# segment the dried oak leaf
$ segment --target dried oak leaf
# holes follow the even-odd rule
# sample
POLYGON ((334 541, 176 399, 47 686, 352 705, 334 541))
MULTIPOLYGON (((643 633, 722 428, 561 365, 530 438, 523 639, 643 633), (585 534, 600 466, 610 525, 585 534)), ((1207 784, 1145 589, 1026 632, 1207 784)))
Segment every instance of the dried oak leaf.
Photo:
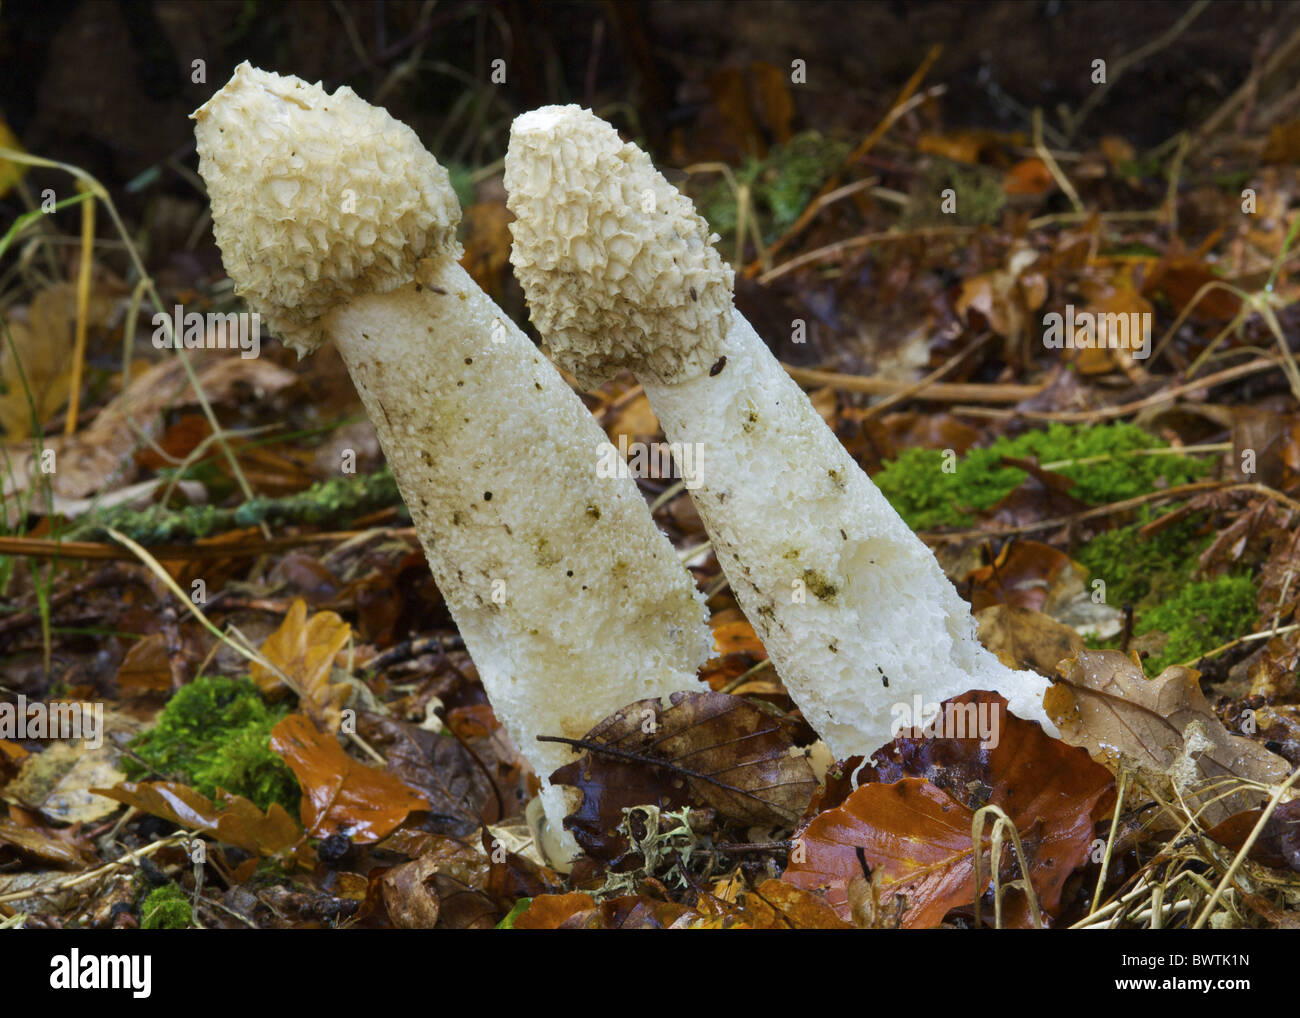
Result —
POLYGON ((324 837, 337 832, 345 833, 356 843, 374 843, 392 832, 412 811, 428 809, 430 804, 423 794, 415 791, 393 775, 355 760, 346 753, 333 736, 322 734, 305 715, 296 713, 285 717, 271 732, 271 748, 282 757, 295 774, 303 791, 301 810, 303 824, 311 837, 324 837))
MULTIPOLYGON (((219 842, 237 847, 261 857, 280 855, 300 842, 302 833, 297 823, 279 804, 274 802, 264 814, 252 801, 222 792, 216 803, 188 786, 173 782, 159 781, 142 783, 120 782, 111 789, 92 789, 96 794, 106 796, 190 830, 206 834, 219 842)), ((298 853, 299 860, 310 867, 311 852, 298 853)))
POLYGON ((669 810, 692 804, 712 808, 724 819, 749 825, 790 826, 796 823, 818 785, 805 751, 796 745, 798 727, 738 697, 720 693, 675 692, 666 707, 658 697, 628 705, 593 728, 577 745, 585 755, 555 771, 551 782, 580 788, 584 797, 580 807, 564 823, 589 856, 612 860, 627 846, 617 831, 626 807, 653 804, 669 810))
MULTIPOLYGON (((924 733, 902 734, 856 772, 861 785, 837 806, 814 817, 797 835, 797 848, 782 879, 799 887, 823 890, 841 918, 850 919, 849 885, 856 878, 871 878, 882 908, 898 893, 907 897, 901 924, 906 927, 935 926, 950 909, 974 902, 974 850, 970 832, 975 811, 989 803, 999 806, 1017 827, 1027 857, 1030 878, 1043 908, 1050 914, 1058 912, 1066 879, 1087 860, 1097 822, 1108 815, 1114 796, 1113 776, 1083 753, 1045 735, 1040 727, 1006 712, 1006 701, 994 692, 972 691, 945 702, 935 732, 972 732, 972 736, 935 738, 924 733), (981 738, 976 720, 983 717, 985 738, 981 738)), ((1014 880, 1018 867, 1005 852, 1001 871, 1014 880)), ((850 773, 839 785, 841 793, 853 779, 850 773)), ((982 861, 980 870, 987 881, 990 868, 982 861)))
POLYGON ((1061 680, 1046 693, 1045 707, 1068 743, 1085 748, 1096 760, 1138 772, 1147 780, 1171 787, 1193 808, 1200 808, 1199 820, 1211 827, 1258 805, 1264 794, 1244 788, 1224 797, 1226 781, 1274 785, 1289 775, 1290 765, 1255 740, 1231 734, 1216 717, 1200 688, 1197 671, 1173 665, 1153 679, 1147 679, 1139 665, 1120 651, 1082 651, 1060 667, 1061 680))
MULTIPOLYGON (((337 731, 343 705, 351 692, 347 684, 330 682, 334 659, 350 638, 351 627, 334 612, 318 612, 307 618, 305 600, 296 597, 280 627, 265 640, 261 648, 262 654, 289 677, 293 690, 300 696, 300 706, 322 730, 337 731)), ((269 699, 284 695, 284 681, 264 666, 254 661, 250 669, 251 678, 269 699)))

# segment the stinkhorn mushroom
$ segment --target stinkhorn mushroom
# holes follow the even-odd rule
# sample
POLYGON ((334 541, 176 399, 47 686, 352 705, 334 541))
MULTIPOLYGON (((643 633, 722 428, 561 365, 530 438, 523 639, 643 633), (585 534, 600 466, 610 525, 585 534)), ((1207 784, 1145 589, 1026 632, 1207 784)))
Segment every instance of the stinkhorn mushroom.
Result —
POLYGON ((1034 673, 1010 670, 978 643, 971 613, 930 552, 868 479, 732 302, 733 271, 719 259, 707 224, 636 146, 623 143, 612 127, 578 106, 545 107, 515 119, 506 160, 507 205, 516 216, 512 262, 530 305, 531 317, 558 363, 591 386, 626 367, 639 379, 672 447, 692 446, 702 453, 691 493, 730 584, 795 702, 837 757, 874 753, 902 727, 922 727, 913 705, 933 716, 932 705, 971 689, 997 690, 1018 715, 1050 724, 1041 705, 1047 681, 1034 673))
POLYGON ((538 734, 580 738, 605 717, 633 701, 699 686, 696 673, 711 649, 703 600, 631 479, 597 477, 599 453, 609 440, 561 375, 460 266, 456 229, 461 210, 446 173, 411 129, 343 87, 331 94, 298 78, 265 72, 243 63, 225 86, 194 114, 200 169, 211 199, 214 234, 235 289, 302 356, 328 339, 337 347, 375 427, 437 583, 465 640, 495 714, 541 778, 547 818, 557 830, 568 808, 561 788, 547 785, 548 774, 574 757, 565 744, 537 742, 538 734))

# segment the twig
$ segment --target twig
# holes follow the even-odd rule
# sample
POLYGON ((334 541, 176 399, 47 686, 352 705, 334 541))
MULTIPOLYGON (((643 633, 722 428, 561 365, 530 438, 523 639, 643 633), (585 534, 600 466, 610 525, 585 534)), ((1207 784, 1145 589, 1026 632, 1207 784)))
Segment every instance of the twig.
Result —
MULTIPOLYGON (((943 50, 941 46, 934 45, 906 83, 887 114, 847 158, 839 171, 829 179, 791 227, 767 250, 768 257, 774 257, 808 226, 823 206, 816 201, 840 187, 844 171, 862 159, 904 112, 908 103, 943 50)), ((762 261, 754 261, 743 270, 743 278, 755 278, 763 268, 762 261)))
POLYGON ((1017 403, 1040 394, 1045 385, 958 383, 927 383, 921 388, 919 382, 853 375, 784 365, 784 369, 798 384, 810 386, 829 386, 841 391, 890 396, 900 393, 909 393, 908 398, 942 402, 966 400, 1000 403, 1017 403))
MULTIPOLYGON (((294 535, 262 540, 204 544, 156 545, 149 548, 150 554, 161 561, 195 561, 259 555, 314 544, 347 541, 373 534, 373 531, 339 531, 294 535)), ((137 558, 128 551, 102 542, 76 541, 21 537, 0 537, 0 555, 14 555, 32 558, 62 558, 80 560, 112 560, 129 561, 137 558)), ((382 532, 387 538, 415 539, 415 528, 396 528, 382 532)))
MULTIPOLYGON (((81 204, 81 253, 76 297, 77 311, 71 380, 69 394, 69 403, 64 432, 67 436, 73 435, 76 429, 88 326, 89 305, 95 232, 95 199, 92 191, 90 199, 81 204)), ((78 182, 78 190, 89 191, 83 182, 78 182)))
POLYGON ((108 875, 111 871, 153 854, 161 849, 179 844, 190 839, 191 835, 187 832, 173 835, 127 853, 117 860, 88 871, 44 884, 36 885, 22 890, 0 894, 0 903, 7 903, 31 898, 48 896, 49 894, 67 890, 102 876, 108 875))
POLYGON ((953 407, 952 413, 972 416, 1008 418, 1020 417, 1029 420, 1072 422, 1086 422, 1128 416, 1150 407, 1173 401, 1186 393, 1214 387, 1240 378, 1283 366, 1276 360, 1269 358, 1253 361, 1164 390, 1142 399, 1130 403, 1084 411, 1036 411, 1015 409, 1005 410, 976 407, 953 407))
POLYGON ((867 409, 864 416, 868 417, 877 415, 889 407, 911 398, 916 398, 923 390, 933 387, 934 383, 954 369, 972 353, 981 348, 993 337, 994 333, 986 332, 983 336, 951 357, 942 365, 918 381, 874 404, 867 409))
POLYGON ((1072 138, 1089 114, 1127 70, 1174 42, 1202 12, 1208 5, 1208 0, 1198 0, 1175 24, 1151 41, 1113 61, 1107 68, 1106 81, 1090 94, 1067 126, 1067 135, 1072 138))
MULTIPOLYGON (((800 255, 777 266, 759 276, 757 281, 764 286, 777 278, 804 265, 830 259, 847 251, 877 243, 902 241, 944 236, 963 236, 973 232, 978 228, 971 226, 943 226, 904 231, 894 230, 864 234, 831 244, 800 255)), ((777 248, 773 245, 768 254, 773 254, 777 248)))

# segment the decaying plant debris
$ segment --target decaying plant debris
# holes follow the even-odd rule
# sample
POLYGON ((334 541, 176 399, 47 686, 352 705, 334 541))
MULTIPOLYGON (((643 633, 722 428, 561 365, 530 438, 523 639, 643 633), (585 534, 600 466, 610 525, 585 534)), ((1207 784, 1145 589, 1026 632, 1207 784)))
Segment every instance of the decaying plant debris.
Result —
MULTIPOLYGON (((437 181, 408 189, 405 226, 438 233, 423 282, 398 276, 360 220, 340 218, 383 307, 321 324, 336 293, 268 258, 272 214, 243 237, 231 277, 272 314, 258 349, 208 343, 220 321, 248 310, 227 279, 207 221, 230 213, 182 149, 130 174, 45 152, 0 120, 0 464, 0 926, 36 928, 1293 928, 1300 924, 1300 380, 1295 276, 1300 114, 1286 71, 1300 47, 1292 12, 1251 42, 1251 65, 1188 99, 1185 124, 1115 106, 1220 13, 1195 11, 1133 42, 1111 85, 1059 106, 980 77, 1002 119, 971 117, 969 73, 924 48, 886 89, 807 90, 786 64, 736 51, 721 67, 685 46, 664 88, 656 49, 636 46, 640 15, 601 5, 601 46, 626 47, 640 82, 610 87, 599 51, 556 93, 563 53, 499 87, 484 51, 457 33, 500 30, 479 7, 392 8, 383 42, 352 22, 331 62, 349 70, 310 97, 392 108, 437 181), (799 702, 823 671, 794 612, 766 615, 747 589, 720 494, 684 470, 677 370, 699 376, 690 412, 709 420, 708 380, 737 397, 761 375, 798 398, 802 420, 934 554, 945 612, 972 613, 994 677, 1028 671, 1047 697, 1025 710, 992 678, 883 697, 863 745, 799 702), (655 345, 642 379, 597 352, 567 359, 553 338, 648 324, 646 295, 621 276, 583 320, 578 277, 626 239, 553 202, 572 253, 541 312, 515 242, 530 229, 528 258, 555 256, 545 215, 521 212, 506 146, 515 116, 575 99, 609 123, 612 161, 639 145, 661 172, 640 215, 670 210, 673 236, 716 271, 676 263, 665 233, 654 295, 685 309, 689 334, 713 311, 747 322, 746 352, 703 341, 684 357, 655 345), (452 295, 476 311, 443 318, 443 361, 367 358, 374 325, 403 328, 452 295), (503 628, 488 576, 458 577, 458 551, 492 547, 516 590, 503 628), (632 537, 580 548, 574 526, 604 517, 606 482, 622 490, 632 537), (493 348, 496 320, 519 364, 493 377, 474 365, 473 399, 456 395, 475 342, 493 348), (465 483, 476 507, 462 541, 419 500, 465 483), (512 684, 536 672, 556 691, 524 716, 512 684), (571 842, 543 841, 537 806, 545 785, 571 842), (325 331, 347 332, 345 358, 327 347, 300 363, 277 338, 315 347, 325 331), (419 445, 456 411, 459 444, 419 445), (525 297, 562 370, 529 337, 525 297), (1097 344, 1122 322, 1142 347, 1097 344), (351 378, 389 369, 359 400, 351 378), (429 46, 450 82, 429 83, 429 46), (534 376, 549 409, 527 410, 534 376), (511 491, 480 484, 495 469, 511 491)), ((833 521, 792 479, 780 512, 750 520, 751 542, 800 548, 833 521)), ((289 202, 293 181, 256 176, 300 158, 292 145, 273 160, 240 148, 237 181, 289 202)), ((366 132, 351 139, 359 209, 370 209, 365 182, 401 172, 366 132)), ((764 478, 799 478, 799 448, 747 444, 764 478)), ((840 593, 824 569, 800 563, 794 574, 816 607, 840 593)), ((291 239, 306 264, 324 241, 305 228, 291 239)), ((680 30, 694 15, 649 7, 680 30)), ((191 107, 219 88, 215 65, 191 107)), ((529 144, 568 143, 544 129, 529 144)))

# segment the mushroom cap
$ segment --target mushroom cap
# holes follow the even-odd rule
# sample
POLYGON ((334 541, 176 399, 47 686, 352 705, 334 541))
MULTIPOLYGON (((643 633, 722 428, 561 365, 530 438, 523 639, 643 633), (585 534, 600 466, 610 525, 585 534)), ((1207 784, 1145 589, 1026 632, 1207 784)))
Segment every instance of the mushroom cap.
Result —
POLYGON ((732 308, 733 271, 711 246, 717 239, 691 203, 656 170, 648 156, 636 146, 622 142, 614 128, 581 106, 546 106, 515 119, 504 166, 509 209, 514 213, 512 264, 529 302, 531 317, 556 361, 588 385, 597 384, 625 367, 671 384, 706 372, 718 361, 732 308))
POLYGON ((336 303, 370 292, 387 293, 411 281, 421 257, 460 257, 455 234, 461 211, 446 170, 424 149, 414 131, 343 86, 330 95, 320 85, 254 68, 245 60, 226 85, 193 114, 201 174, 210 194, 214 235, 237 292, 301 355, 314 351, 325 338, 319 322, 336 303))

